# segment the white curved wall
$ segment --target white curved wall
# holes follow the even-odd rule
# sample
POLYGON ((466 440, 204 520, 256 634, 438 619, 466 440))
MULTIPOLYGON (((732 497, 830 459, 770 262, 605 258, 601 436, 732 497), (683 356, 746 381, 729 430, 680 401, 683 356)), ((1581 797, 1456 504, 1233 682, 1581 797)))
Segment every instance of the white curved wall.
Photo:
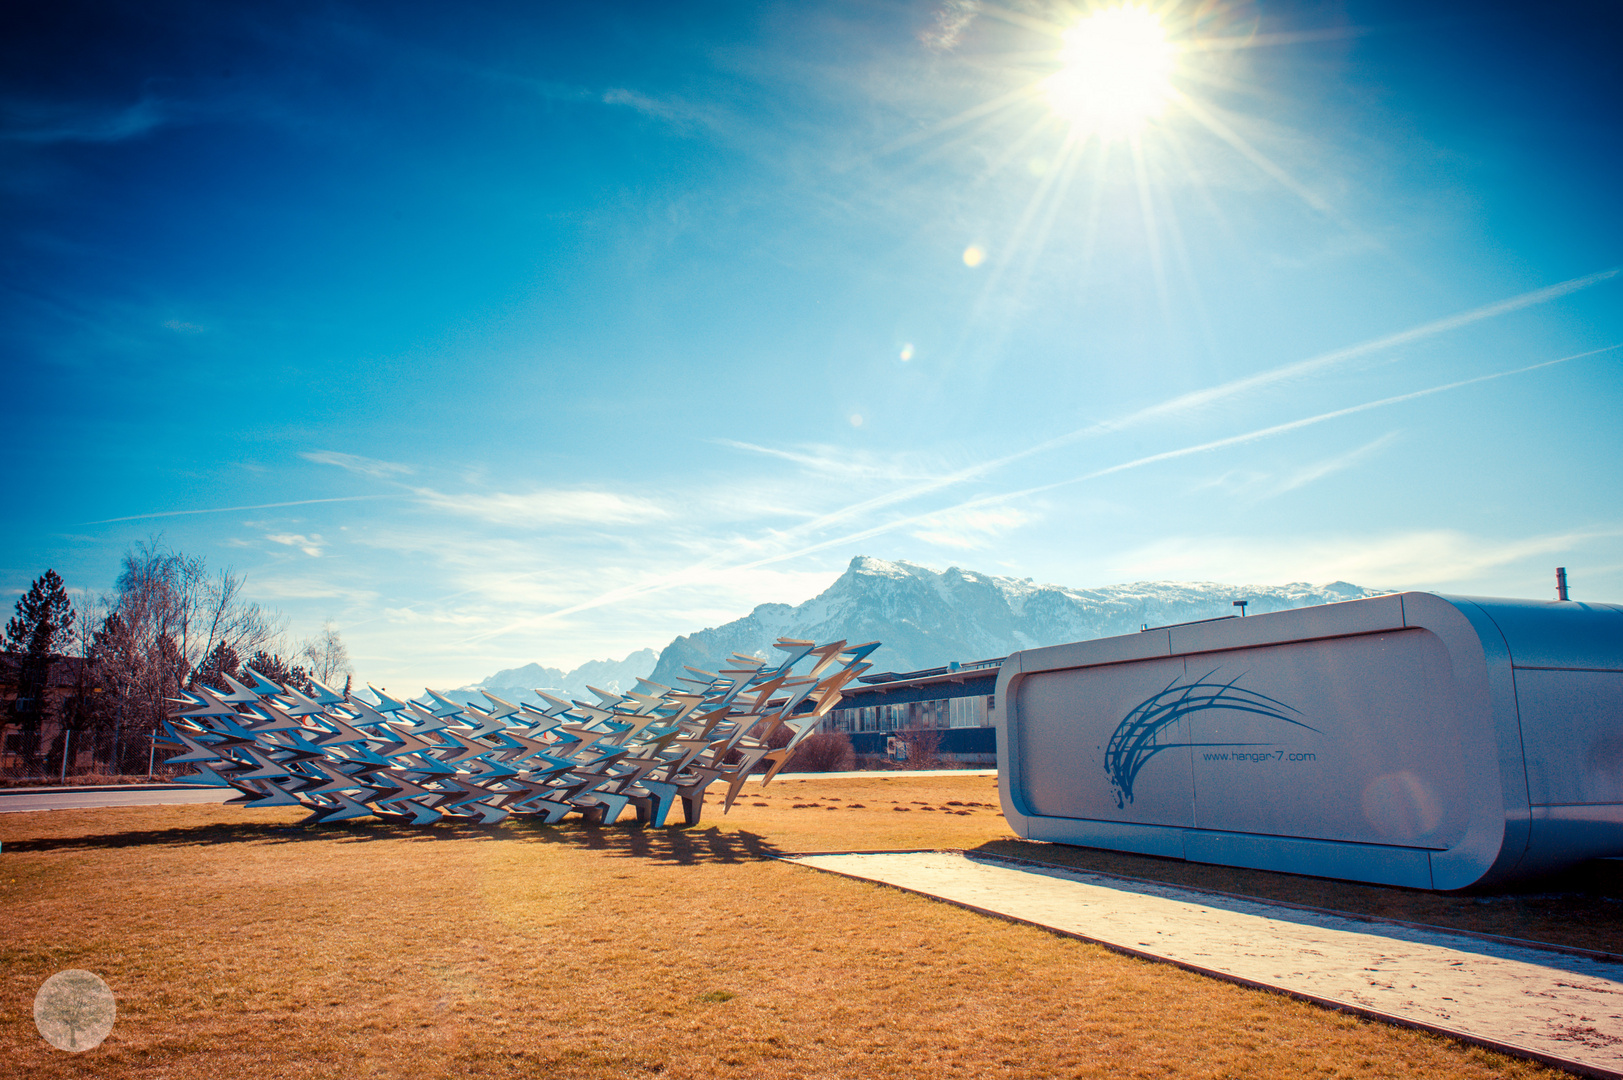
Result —
POLYGON ((1018 653, 1004 663, 996 695, 1004 811, 1017 833, 1033 838, 1221 863, 1430 888, 1452 888, 1545 871, 1598 855, 1623 854, 1623 610, 1615 606, 1464 598, 1407 593, 1308 609, 1196 624, 1018 653))

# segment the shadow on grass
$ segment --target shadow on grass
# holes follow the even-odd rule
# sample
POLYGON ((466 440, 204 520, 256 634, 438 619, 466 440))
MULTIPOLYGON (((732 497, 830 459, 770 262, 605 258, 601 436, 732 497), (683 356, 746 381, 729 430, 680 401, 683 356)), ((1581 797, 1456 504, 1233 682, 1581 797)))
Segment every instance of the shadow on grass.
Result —
POLYGON ((517 823, 511 827, 515 833, 522 831, 526 839, 544 843, 582 847, 612 856, 686 865, 702 863, 724 864, 762 861, 776 858, 784 853, 759 834, 746 831, 723 831, 717 824, 649 829, 626 825, 594 826, 584 823, 567 822, 551 826, 529 823, 517 823))
POLYGON ((1123 876, 1168 885, 1226 893, 1266 901, 1278 901, 1345 913, 1530 940, 1615 954, 1623 951, 1623 862, 1593 861, 1564 872, 1493 889, 1446 893, 1358 883, 1259 870, 1211 865, 1139 854, 1010 839, 986 842, 968 853, 1020 859, 1052 866, 1123 876))
POLYGON ((725 831, 715 824, 651 829, 629 824, 603 826, 572 820, 552 826, 517 817, 491 826, 446 822, 421 827, 366 820, 319 825, 260 822, 219 823, 149 830, 129 830, 99 834, 6 841, 6 853, 87 851, 140 847, 184 847, 254 843, 272 844, 405 842, 412 843, 460 843, 498 840, 548 844, 582 848, 611 856, 680 865, 742 863, 773 859, 782 852, 759 834, 743 831, 725 831))

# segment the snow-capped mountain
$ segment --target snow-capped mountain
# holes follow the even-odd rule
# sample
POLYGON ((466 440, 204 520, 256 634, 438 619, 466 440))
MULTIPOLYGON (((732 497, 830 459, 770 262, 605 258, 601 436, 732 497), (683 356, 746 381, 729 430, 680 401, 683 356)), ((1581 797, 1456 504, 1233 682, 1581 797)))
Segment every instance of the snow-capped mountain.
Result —
POLYGON ((588 689, 590 685, 612 692, 624 692, 634 688, 638 678, 646 677, 655 665, 657 657, 653 648, 643 648, 618 661, 610 659, 589 661, 568 672, 534 663, 501 671, 476 684, 452 692, 450 696, 461 701, 471 701, 481 705, 487 704, 479 694, 481 689, 510 702, 540 703, 533 690, 544 689, 556 696, 572 699, 595 700, 588 689))
POLYGON ((591 700, 587 684, 619 693, 631 689, 639 676, 674 686, 687 665, 715 672, 732 652, 770 656, 772 641, 781 636, 818 640, 881 641, 885 644, 870 657, 876 671, 912 671, 948 663, 1001 657, 1016 650, 1134 632, 1140 628, 1234 614, 1233 600, 1247 600, 1252 614, 1380 595, 1383 591, 1337 582, 1321 586, 1297 583, 1278 586, 1153 582, 1075 589, 951 568, 942 573, 916 564, 859 556, 826 591, 800 605, 764 604, 738 620, 676 638, 658 655, 646 648, 619 660, 592 661, 568 672, 534 663, 500 672, 452 696, 478 702, 481 688, 508 701, 538 701, 532 691, 538 687, 563 697, 591 700))
POLYGON ((650 678, 674 686, 685 665, 715 672, 731 652, 768 655, 774 638, 783 636, 824 641, 843 638, 855 643, 879 640, 885 644, 869 658, 877 671, 910 671, 961 661, 1000 657, 1016 650, 1127 633, 1152 626, 1234 614, 1233 600, 1247 600, 1252 614, 1361 598, 1384 592, 1339 582, 1321 586, 1298 583, 1276 586, 1149 582, 1080 590, 951 568, 941 573, 915 564, 858 556, 839 579, 818 596, 800 605, 764 604, 739 620, 678 638, 663 650, 650 678))

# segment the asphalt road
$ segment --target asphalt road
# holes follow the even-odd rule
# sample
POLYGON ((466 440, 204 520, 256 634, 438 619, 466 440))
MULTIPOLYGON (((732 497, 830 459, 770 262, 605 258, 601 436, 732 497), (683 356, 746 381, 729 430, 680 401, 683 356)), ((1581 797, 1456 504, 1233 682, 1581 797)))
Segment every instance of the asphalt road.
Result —
POLYGON ((158 785, 132 785, 106 788, 78 788, 0 790, 0 813, 22 812, 126 806, 220 803, 238 793, 230 788, 158 785))

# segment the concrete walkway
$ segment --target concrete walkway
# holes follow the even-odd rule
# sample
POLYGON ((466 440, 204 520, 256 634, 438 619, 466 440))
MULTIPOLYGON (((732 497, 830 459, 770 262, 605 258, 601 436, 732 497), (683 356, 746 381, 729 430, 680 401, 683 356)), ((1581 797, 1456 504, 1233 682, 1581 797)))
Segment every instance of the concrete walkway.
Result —
MULTIPOLYGON (((810 773, 780 773, 773 782, 800 780, 852 779, 877 779, 884 780, 935 777, 994 777, 998 775, 997 769, 987 769, 890 770, 872 770, 810 773)), ((757 774, 749 777, 751 781, 759 781, 762 775, 757 774)))
POLYGON ((1322 913, 1098 874, 946 852, 892 854, 827 854, 794 857, 806 866, 894 886, 1073 935, 1143 957, 1169 961, 1189 969, 1438 1032, 1595 1076, 1623 1077, 1623 964, 1586 954, 1322 913))
POLYGON ((0 813, 99 808, 103 807, 221 803, 238 793, 234 789, 188 785, 126 785, 102 787, 0 790, 0 813))

